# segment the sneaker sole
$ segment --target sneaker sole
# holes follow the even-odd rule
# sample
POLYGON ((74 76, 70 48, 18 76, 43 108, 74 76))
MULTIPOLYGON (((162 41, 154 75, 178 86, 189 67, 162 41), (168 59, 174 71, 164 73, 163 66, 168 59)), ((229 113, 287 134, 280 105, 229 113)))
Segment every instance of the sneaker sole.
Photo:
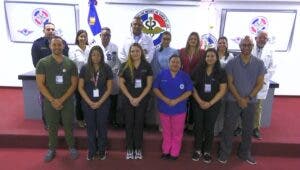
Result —
POLYGON ((225 161, 218 159, 218 163, 219 162, 222 164, 226 164, 227 162, 227 160, 223 160, 225 161))
POLYGON ((248 160, 246 160, 247 163, 251 165, 256 165, 257 163, 256 162, 252 162, 248 160))
POLYGON ((199 158, 195 159, 197 158, 192 158, 193 161, 199 161, 201 159, 199 158))

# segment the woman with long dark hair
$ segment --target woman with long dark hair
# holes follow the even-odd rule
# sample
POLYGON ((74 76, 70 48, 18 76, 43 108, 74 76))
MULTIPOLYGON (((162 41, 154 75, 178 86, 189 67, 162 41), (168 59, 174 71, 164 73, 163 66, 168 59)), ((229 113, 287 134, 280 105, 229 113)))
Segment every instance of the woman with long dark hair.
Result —
POLYGON ((227 89, 227 79, 225 71, 221 68, 217 51, 213 48, 206 50, 205 54, 205 58, 197 67, 194 71, 192 75, 192 80, 194 81, 194 85, 193 96, 195 100, 192 104, 194 112, 194 116, 195 124, 194 123, 195 141, 194 152, 192 158, 194 161, 198 161, 203 154, 203 161, 206 163, 210 163, 212 159, 211 154, 211 150, 213 141, 214 133, 214 128, 215 122, 219 113, 220 108, 221 104, 221 100, 225 94, 227 89))
POLYGON ((111 69, 104 61, 104 55, 103 51, 100 46, 95 46, 91 48, 87 64, 82 67, 80 72, 79 79, 78 89, 83 99, 82 102, 82 106, 84 113, 87 125, 88 143, 88 151, 87 160, 93 160, 98 153, 99 157, 102 161, 106 158, 107 132, 107 118, 109 113, 109 109, 110 103, 109 98, 112 88, 112 84, 113 74, 111 69))
MULTIPOLYGON (((87 63, 88 58, 90 50, 90 46, 88 44, 88 35, 86 30, 79 30, 76 35, 75 42, 75 46, 71 47, 69 51, 69 58, 75 62, 77 66, 78 70, 78 74, 79 73, 83 65, 87 63)), ((75 91, 76 103, 75 111, 76 113, 76 118, 78 122, 78 126, 82 128, 84 128, 86 125, 82 108, 81 107, 81 100, 82 100, 81 96, 78 91, 78 90, 75 91)))

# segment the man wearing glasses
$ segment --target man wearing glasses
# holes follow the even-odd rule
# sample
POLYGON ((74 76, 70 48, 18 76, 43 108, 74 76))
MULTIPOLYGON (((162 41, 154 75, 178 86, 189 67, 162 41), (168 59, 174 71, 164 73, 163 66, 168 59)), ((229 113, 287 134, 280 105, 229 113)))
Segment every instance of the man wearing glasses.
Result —
POLYGON ((264 80, 264 75, 266 72, 265 67, 263 61, 258 58, 253 56, 251 52, 253 48, 253 42, 249 36, 245 36, 241 41, 239 45, 242 53, 227 63, 226 68, 228 83, 229 92, 227 98, 224 125, 223 133, 222 134, 218 161, 224 164, 226 163, 231 153, 232 147, 233 132, 236 125, 238 119, 241 114, 242 126, 242 139, 240 144, 238 150, 237 154, 240 159, 252 165, 257 164, 251 153, 251 140, 253 128, 253 123, 256 105, 257 101, 256 97, 258 92, 262 88, 264 80))

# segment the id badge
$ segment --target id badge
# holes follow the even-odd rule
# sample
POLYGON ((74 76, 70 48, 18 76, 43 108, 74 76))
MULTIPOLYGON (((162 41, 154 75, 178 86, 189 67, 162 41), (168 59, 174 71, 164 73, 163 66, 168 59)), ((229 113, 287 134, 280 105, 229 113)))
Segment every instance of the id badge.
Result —
POLYGON ((205 84, 204 91, 206 93, 210 93, 211 91, 211 84, 205 84))
POLYGON ((142 86, 142 80, 140 79, 136 79, 135 82, 135 88, 141 88, 142 86))
POLYGON ((99 89, 94 89, 93 92, 93 97, 99 97, 99 89))
POLYGON ((56 84, 63 84, 63 76, 62 75, 58 75, 54 78, 56 79, 56 84))

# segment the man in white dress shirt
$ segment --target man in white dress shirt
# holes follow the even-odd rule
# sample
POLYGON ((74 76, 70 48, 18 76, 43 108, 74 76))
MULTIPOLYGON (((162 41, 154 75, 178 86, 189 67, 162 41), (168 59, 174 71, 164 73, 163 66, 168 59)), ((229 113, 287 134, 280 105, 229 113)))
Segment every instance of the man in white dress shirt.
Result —
POLYGON ((253 134, 254 137, 258 139, 262 139, 259 130, 261 121, 262 107, 262 101, 267 97, 270 81, 275 71, 275 66, 273 62, 273 51, 271 48, 269 43, 267 43, 268 41, 268 36, 267 32, 263 31, 260 31, 255 38, 256 44, 253 48, 252 53, 252 55, 257 57, 263 60, 267 72, 264 76, 264 84, 262 88, 257 95, 257 99, 258 99, 256 111, 254 119, 253 134))
POLYGON ((122 48, 119 55, 119 58, 122 63, 126 62, 128 57, 129 49, 130 45, 133 43, 139 43, 142 47, 143 48, 146 59, 150 64, 152 60, 154 53, 154 46, 153 41, 151 37, 143 33, 142 32, 143 24, 141 19, 139 16, 135 16, 132 21, 131 24, 131 34, 125 40, 122 48))

